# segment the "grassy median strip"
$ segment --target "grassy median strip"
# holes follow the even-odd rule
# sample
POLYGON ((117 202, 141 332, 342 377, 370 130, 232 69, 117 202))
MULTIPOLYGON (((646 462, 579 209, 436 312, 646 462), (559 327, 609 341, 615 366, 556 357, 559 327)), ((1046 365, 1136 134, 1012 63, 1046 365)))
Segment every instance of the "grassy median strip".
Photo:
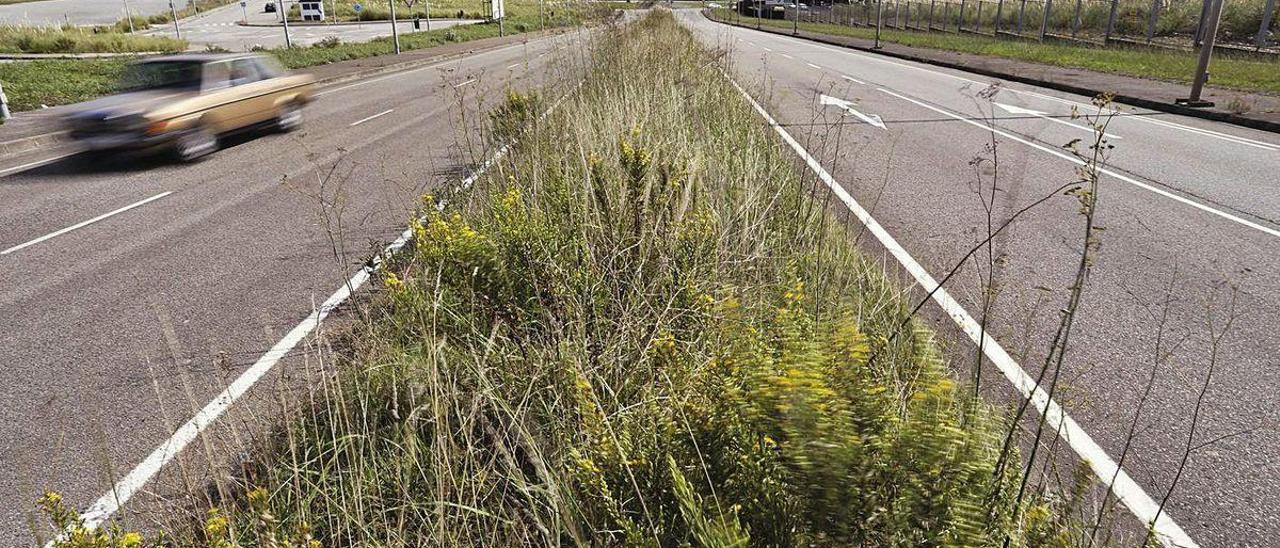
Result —
POLYGON ((42 27, 0 26, 0 53, 118 53, 141 52, 173 52, 186 50, 188 42, 166 37, 137 35, 74 27, 70 28, 42 27))
MULTIPOLYGON (((998 467, 1006 425, 1000 414, 954 383, 931 332, 907 316, 910 304, 877 263, 864 259, 789 154, 720 72, 722 59, 703 48, 663 10, 625 28, 612 29, 592 47, 584 86, 543 120, 544 100, 514 93, 490 115, 497 139, 521 138, 506 158, 441 210, 435 197, 424 197, 425 218, 411 223, 413 240, 377 277, 381 289, 363 311, 336 374, 314 382, 310 399, 243 468, 250 471, 203 520, 189 543, 201 545, 464 546, 1001 546, 1083 546, 1088 536, 1073 518, 1082 498, 1033 493, 1016 505, 1020 467, 998 467)), ((43 501, 55 516, 64 510, 56 496, 43 501)))
MULTIPOLYGON (((1195 53, 1160 49, 1115 45, 1106 47, 998 38, 980 35, 937 32, 905 31, 885 28, 880 36, 883 41, 908 46, 983 55, 1146 78, 1189 83, 1194 74, 1197 58, 1195 53)), ((1221 87, 1280 94, 1280 56, 1242 53, 1219 53, 1214 56, 1212 67, 1212 85, 1221 87)), ((800 22, 799 27, 808 32, 868 39, 874 39, 876 29, 821 23, 800 22)), ((792 29, 792 21, 761 19, 761 25, 776 28, 792 29)), ((729 9, 717 9, 715 15, 719 20, 736 21, 739 16, 729 9)), ((755 25, 756 19, 743 16, 743 24, 755 25)))

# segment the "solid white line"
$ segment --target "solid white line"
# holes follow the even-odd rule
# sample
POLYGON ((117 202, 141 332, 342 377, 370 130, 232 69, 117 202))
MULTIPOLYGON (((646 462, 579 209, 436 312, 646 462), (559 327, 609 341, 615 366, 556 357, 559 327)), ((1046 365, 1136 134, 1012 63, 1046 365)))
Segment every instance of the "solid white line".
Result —
POLYGON ((145 199, 96 217, 59 230, 21 244, 11 247, 0 252, 0 255, 6 255, 53 238, 73 231, 151 202, 172 194, 172 191, 167 191, 145 199))
POLYGON ((855 83, 865 85, 865 82, 862 81, 847 75, 842 75, 842 78, 855 83))
POLYGON ((812 63, 805 63, 809 66, 815 69, 823 70, 822 69, 822 67, 812 63))
MULTIPOLYGON (((1152 185, 1147 184, 1132 178, 1105 168, 1098 168, 1099 172, 1119 180, 1225 219, 1279 238, 1280 231, 1242 218, 1227 212, 1219 210, 1152 185)), ((1011 133, 982 124, 967 118, 933 106, 907 96, 882 88, 877 88, 882 92, 974 126, 997 134, 1078 165, 1085 165, 1084 161, 1066 153, 1034 143, 1011 133)))
MULTIPOLYGON (((1049 121, 1077 129, 1083 130, 1089 133, 1095 133, 1095 128, 1081 125, 1052 116, 1047 113, 994 101, 991 101, 992 104, 1012 114, 1018 115, 1019 114, 1034 116, 1049 121)), ((1102 134, 1106 137, 1119 140, 1121 136, 1109 132, 1102 134)))
POLYGON ((76 155, 79 152, 74 152, 61 155, 55 157, 28 163, 13 167, 0 170, 0 176, 2 176, 32 168, 41 166, 63 159, 76 155))
POLYGON ((767 122, 846 206, 917 281, 928 292, 932 292, 933 299, 984 352, 1021 394, 1032 402, 1044 417, 1051 430, 1057 432, 1105 484, 1111 478, 1116 478, 1109 486, 1112 493, 1144 524, 1150 524, 1157 538, 1167 546, 1194 548, 1199 547, 1166 512, 1157 512, 1159 505, 1085 432, 983 328, 883 227, 825 169, 822 165, 740 86, 730 78, 731 82, 767 122))
POLYGON ((460 87, 468 85, 475 82, 477 80, 473 79, 469 79, 469 80, 453 86, 455 88, 460 88, 460 87))
POLYGON ((351 123, 348 127, 353 127, 380 117, 392 113, 395 109, 389 109, 384 111, 351 123))

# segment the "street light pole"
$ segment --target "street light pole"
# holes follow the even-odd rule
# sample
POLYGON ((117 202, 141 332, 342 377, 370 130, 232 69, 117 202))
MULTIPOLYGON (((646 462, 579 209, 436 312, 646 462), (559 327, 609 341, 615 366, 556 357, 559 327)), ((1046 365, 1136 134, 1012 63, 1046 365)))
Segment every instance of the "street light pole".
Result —
POLYGON ((180 40, 181 36, 178 19, 178 16, 172 0, 169 1, 169 6, 171 10, 171 14, 173 18, 176 38, 180 40))
POLYGON ((1196 71, 1189 98, 1185 99, 1177 99, 1177 103, 1193 107, 1211 107, 1215 104, 1210 101, 1205 101, 1201 99, 1203 88, 1209 77, 1208 70, 1219 24, 1223 7, 1223 0, 1211 0, 1213 4, 1209 12, 1210 18, 1206 26, 1196 71))
POLYGON ((395 0, 389 0, 391 21, 395 51, 397 55, 401 53, 401 48, 398 33, 395 6, 395 0))
POLYGON ((277 0, 282 21, 283 21, 283 26, 286 42, 286 48, 292 48, 290 32, 288 21, 288 17, 287 8, 283 0, 277 0))
POLYGON ((128 21, 130 30, 130 34, 133 34, 135 31, 133 19, 131 13, 128 2, 128 0, 124 0, 125 16, 128 21))
POLYGON ((881 47, 880 41, 883 18, 883 0, 877 0, 877 15, 875 39, 873 49, 880 49, 881 47))
POLYGON ((793 35, 798 35, 798 31, 799 9, 799 0, 794 0, 793 4, 795 8, 793 19, 793 35))

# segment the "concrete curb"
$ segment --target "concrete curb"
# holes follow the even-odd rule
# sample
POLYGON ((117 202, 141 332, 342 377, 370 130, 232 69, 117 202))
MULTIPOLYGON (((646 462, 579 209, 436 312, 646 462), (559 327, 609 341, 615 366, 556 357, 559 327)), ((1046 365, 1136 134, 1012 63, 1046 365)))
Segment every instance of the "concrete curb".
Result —
MULTIPOLYGON (((752 25, 744 25, 713 19, 704 9, 703 16, 712 22, 790 37, 800 38, 824 44, 936 66, 1042 87, 1089 97, 1101 95, 1106 91, 1033 78, 913 55, 848 44, 819 35, 801 33, 797 36, 788 31, 771 29, 767 27, 756 28, 752 25)), ((1223 112, 1206 110, 1133 96, 1120 94, 1112 96, 1116 102, 1157 111, 1216 121, 1280 134, 1280 123, 1246 117, 1223 112)))
POLYGON ((53 146, 69 141, 69 134, 65 131, 55 131, 51 132, 8 141, 0 142, 0 160, 6 160, 13 157, 36 150, 53 146))

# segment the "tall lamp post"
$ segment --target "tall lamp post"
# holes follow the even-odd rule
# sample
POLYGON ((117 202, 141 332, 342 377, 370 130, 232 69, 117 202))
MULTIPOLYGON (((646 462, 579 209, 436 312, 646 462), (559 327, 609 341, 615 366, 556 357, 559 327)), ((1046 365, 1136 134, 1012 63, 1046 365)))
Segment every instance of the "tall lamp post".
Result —
POLYGON ((1215 104, 1210 101, 1206 101, 1201 98, 1203 88, 1209 77, 1208 70, 1215 42, 1223 7, 1223 0, 1208 0, 1213 3, 1209 11, 1210 18, 1205 29, 1196 71, 1189 97, 1185 99, 1179 99, 1175 102, 1184 105, 1194 107, 1211 107, 1215 104))

